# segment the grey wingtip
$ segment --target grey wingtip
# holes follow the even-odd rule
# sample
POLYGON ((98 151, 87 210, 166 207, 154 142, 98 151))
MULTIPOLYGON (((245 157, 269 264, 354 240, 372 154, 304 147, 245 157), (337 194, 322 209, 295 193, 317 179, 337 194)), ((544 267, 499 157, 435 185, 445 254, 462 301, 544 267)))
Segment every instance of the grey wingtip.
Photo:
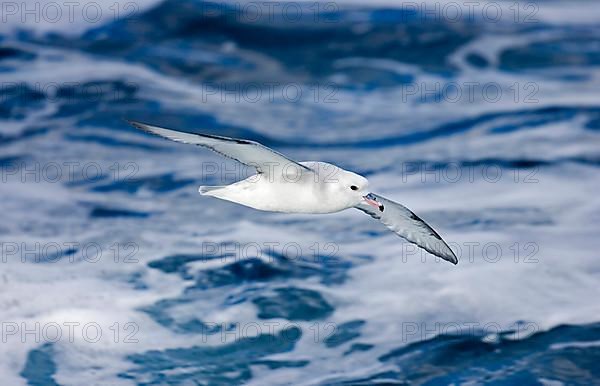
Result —
POLYGON ((451 254, 447 254, 444 256, 439 256, 441 257, 445 260, 453 264, 453 265, 457 265, 458 263, 458 258, 450 248, 448 245, 448 249, 450 253, 451 254))
POLYGON ((124 119, 125 122, 134 127, 141 130, 148 132, 148 125, 145 124, 140 122, 127 119, 124 119))
POLYGON ((149 134, 150 134, 161 137, 171 139, 171 138, 166 137, 157 132, 156 131, 154 126, 137 121, 136 121, 125 119, 125 122, 138 129, 149 134))
POLYGON ((450 254, 446 253, 441 253, 433 251, 427 251, 435 256, 440 258, 445 261, 452 263, 453 265, 457 265, 458 263, 458 259, 454 253, 450 251, 450 254))
POLYGON ((430 246, 420 247, 433 255, 443 260, 451 263, 454 265, 458 265, 458 259, 454 252, 447 243, 446 243, 440 238, 439 240, 442 244, 441 248, 431 248, 430 246))

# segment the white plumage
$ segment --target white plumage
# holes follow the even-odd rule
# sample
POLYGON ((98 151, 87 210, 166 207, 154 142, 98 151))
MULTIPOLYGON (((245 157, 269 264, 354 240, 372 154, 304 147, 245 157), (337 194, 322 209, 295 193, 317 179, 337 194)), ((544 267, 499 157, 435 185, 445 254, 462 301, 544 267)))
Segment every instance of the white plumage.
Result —
POLYGON ((142 130, 179 142, 202 146, 247 165, 256 168, 257 174, 246 179, 226 186, 203 186, 198 189, 201 194, 218 198, 261 210, 290 213, 315 213, 319 214, 332 213, 351 208, 356 208, 379 220, 388 228, 408 241, 445 260, 457 264, 458 259, 449 247, 432 228, 407 208, 395 202, 375 194, 368 192, 368 179, 325 162, 296 162, 273 150, 254 141, 211 135, 190 133, 178 131, 136 122, 129 122, 134 126, 142 130))

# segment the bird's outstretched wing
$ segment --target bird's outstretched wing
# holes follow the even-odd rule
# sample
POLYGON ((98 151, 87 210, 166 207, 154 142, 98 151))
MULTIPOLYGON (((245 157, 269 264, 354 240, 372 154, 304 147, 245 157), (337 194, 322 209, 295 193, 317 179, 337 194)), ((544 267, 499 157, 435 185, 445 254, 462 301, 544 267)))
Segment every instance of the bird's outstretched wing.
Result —
POLYGON ((257 142, 248 140, 231 138, 222 136, 192 133, 173 130, 132 121, 127 121, 133 126, 144 131, 178 142, 202 146, 214 151, 224 156, 235 160, 243 164, 256 168, 258 173, 264 174, 276 178, 308 172, 312 172, 312 170, 257 142))
POLYGON ((457 257, 435 230, 434 230, 420 218, 407 208, 402 205, 378 195, 371 193, 366 196, 371 202, 376 202, 378 207, 365 201, 355 207, 360 210, 379 220, 389 229, 408 241, 441 258, 454 264, 458 263, 457 257))

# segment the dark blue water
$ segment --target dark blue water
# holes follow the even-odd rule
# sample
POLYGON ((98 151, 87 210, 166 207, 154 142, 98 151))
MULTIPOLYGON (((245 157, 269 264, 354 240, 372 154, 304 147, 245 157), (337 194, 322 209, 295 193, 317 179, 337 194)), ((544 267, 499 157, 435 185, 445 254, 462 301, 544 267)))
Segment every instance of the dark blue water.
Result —
POLYGON ((449 384, 600 385, 599 260, 600 201, 597 194, 600 171, 600 4, 563 1, 497 4, 503 16, 491 17, 476 6, 473 15, 436 7, 332 3, 215 3, 167 0, 149 4, 116 3, 120 18, 103 2, 105 17, 95 23, 78 16, 75 21, 24 22, 9 13, 0 34, 0 136, 2 277, 0 295, 3 341, 0 362, 2 384, 57 385, 445 385, 449 384), (357 210, 323 217, 264 213, 196 194, 198 186, 226 184, 247 175, 248 171, 207 151, 151 137, 127 125, 126 118, 186 130, 256 140, 298 160, 325 160, 369 177, 372 190, 407 205, 435 227, 457 253, 460 263, 454 267, 410 246, 357 210))

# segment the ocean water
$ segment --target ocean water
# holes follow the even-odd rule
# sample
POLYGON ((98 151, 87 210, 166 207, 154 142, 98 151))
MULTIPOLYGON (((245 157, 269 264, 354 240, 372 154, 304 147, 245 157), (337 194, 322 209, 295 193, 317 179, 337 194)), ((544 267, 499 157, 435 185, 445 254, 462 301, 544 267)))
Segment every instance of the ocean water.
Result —
POLYGON ((486 2, 212 2, 167 0, 147 2, 83 2, 70 6, 60 2, 2 3, 0 35, 0 239, 1 247, 0 310, 1 314, 0 377, 2 385, 495 385, 600 385, 600 195, 600 3, 591 1, 486 2), (206 150, 162 140, 132 129, 125 118, 175 128, 256 140, 299 161, 321 159, 369 177, 371 190, 408 206, 438 230, 457 254, 460 263, 455 267, 411 246, 357 210, 323 216, 265 213, 197 194, 197 186, 226 184, 251 172, 206 150))

